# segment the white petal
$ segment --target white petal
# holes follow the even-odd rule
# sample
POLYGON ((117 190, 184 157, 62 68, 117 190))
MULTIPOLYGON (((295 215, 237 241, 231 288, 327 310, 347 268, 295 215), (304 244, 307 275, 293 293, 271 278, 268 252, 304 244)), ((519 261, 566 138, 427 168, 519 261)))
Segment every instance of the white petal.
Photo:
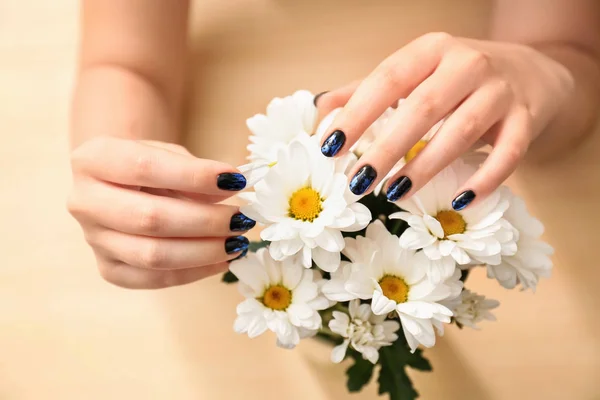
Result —
POLYGON ((314 261, 320 269, 327 272, 331 272, 335 271, 339 266, 341 261, 340 252, 330 252, 318 247, 312 250, 312 254, 314 261))
POLYGON ((371 305, 373 313, 377 315, 382 315, 387 314, 395 310, 396 306, 396 302, 389 299, 379 290, 375 290, 373 294, 372 304, 371 305))
POLYGON ((343 343, 333 348, 331 355, 331 361, 334 363, 340 363, 344 358, 348 347, 349 341, 350 340, 345 340, 343 343))

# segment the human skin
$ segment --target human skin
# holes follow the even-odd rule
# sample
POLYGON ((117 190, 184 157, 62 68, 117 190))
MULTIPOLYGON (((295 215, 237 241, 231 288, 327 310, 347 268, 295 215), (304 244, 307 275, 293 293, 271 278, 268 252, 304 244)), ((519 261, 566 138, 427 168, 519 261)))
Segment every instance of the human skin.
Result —
POLYGON ((350 173, 350 189, 357 195, 366 194, 373 190, 395 165, 437 122, 450 115, 431 141, 409 162, 389 179, 386 188, 388 199, 395 201, 413 194, 439 172, 480 140, 493 146, 491 154, 475 174, 456 192, 452 207, 459 210, 484 198, 496 189, 516 168, 525 156, 540 159, 554 158, 582 140, 591 130, 598 114, 600 91, 600 3, 593 0, 527 0, 498 0, 493 16, 490 41, 455 37, 445 33, 430 33, 416 39, 388 57, 366 78, 320 96, 317 102, 323 113, 343 105, 324 137, 322 151, 324 155, 331 157, 344 154, 382 113, 400 99, 405 98, 377 140, 364 154, 350 173))
MULTIPOLYGON (((228 261, 240 255, 240 251, 227 254, 225 241, 241 233, 230 229, 232 217, 238 213, 237 207, 216 204, 236 192, 217 187, 217 176, 237 173, 235 168, 224 163, 196 158, 179 145, 186 67, 188 2, 159 0, 83 0, 82 42, 77 83, 72 108, 72 160, 74 183, 68 208, 82 226, 86 238, 94 250, 100 274, 108 281, 127 288, 160 288, 188 283, 224 271, 228 261)), ((451 44, 455 55, 467 54, 475 64, 481 63, 481 77, 463 92, 475 93, 510 86, 518 79, 528 83, 518 99, 529 101, 526 116, 521 106, 521 118, 535 125, 530 113, 537 106, 540 114, 535 131, 515 122, 527 146, 508 153, 518 161, 526 153, 552 155, 556 149, 578 142, 591 128, 598 101, 598 64, 594 56, 599 44, 594 40, 594 0, 554 1, 554 13, 543 0, 505 0, 498 3, 492 26, 492 39, 520 43, 535 43, 534 47, 454 38, 444 34, 431 34, 428 38, 451 44), (506 76, 500 76, 490 68, 494 59, 533 65, 506 76), (544 19, 530 17, 541 8, 545 10, 544 19), (539 69, 548 70, 548 76, 537 77, 539 69), (536 101, 551 94, 551 102, 536 101), (582 31, 563 28, 574 24, 582 31), (565 125, 569 127, 570 136, 565 135, 565 125)), ((494 92, 493 97, 502 98, 504 114, 499 111, 493 117, 485 110, 466 110, 464 115, 478 117, 470 130, 479 133, 492 119, 503 120, 515 106, 516 93, 494 92)), ((360 104, 365 89, 356 90, 355 84, 322 95, 318 104, 322 110, 344 105, 360 104)), ((479 200, 513 169, 498 170, 494 155, 477 175, 474 185, 479 200)), ((432 169, 410 165, 426 156, 436 160, 435 168, 443 167, 433 141, 407 167, 413 182, 412 192, 425 182, 432 169)), ((402 126, 410 125, 415 139, 426 123, 404 111, 402 126)), ((393 153, 401 157, 411 145, 403 138, 383 154, 393 153)), ((478 135, 496 144, 502 130, 495 128, 478 135)), ((378 114, 367 107, 359 113, 363 125, 378 114)), ((460 119, 454 126, 445 124, 449 144, 460 126, 460 119)), ((346 145, 360 136, 360 130, 353 124, 352 137, 346 145)), ((464 74, 461 61, 448 71, 464 74)), ((385 166, 378 166, 378 180, 385 175, 385 166)), ((419 77, 411 76, 413 86, 418 89, 419 77)), ((423 92, 406 89, 405 97, 423 92)), ((412 110, 424 109, 417 101, 413 101, 412 110)), ((400 138, 407 135, 404 130, 392 136, 400 138)), ((456 148, 450 156, 458 156, 461 150, 456 148)), ((369 77, 360 86, 368 87, 369 77)), ((506 146, 515 142, 507 137, 506 146)), ((444 163, 452 158, 444 154, 444 163)))

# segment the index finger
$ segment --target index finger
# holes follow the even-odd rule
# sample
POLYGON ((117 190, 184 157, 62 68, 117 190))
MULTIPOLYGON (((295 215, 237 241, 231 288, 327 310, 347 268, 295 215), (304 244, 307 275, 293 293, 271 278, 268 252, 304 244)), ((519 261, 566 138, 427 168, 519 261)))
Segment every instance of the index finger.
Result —
POLYGON ((370 125, 389 107, 401 98, 405 97, 413 90, 435 70, 441 58, 441 46, 448 35, 439 33, 425 35, 408 44, 382 62, 358 87, 345 106, 336 117, 324 138, 321 150, 325 156, 332 157, 350 148, 370 125))
POLYGON ((226 196, 232 192, 242 190, 246 185, 246 179, 237 169, 225 163, 211 160, 202 159, 146 144, 142 142, 109 137, 95 138, 81 146, 74 155, 73 165, 98 179, 119 184, 126 185, 175 190, 184 192, 226 196))

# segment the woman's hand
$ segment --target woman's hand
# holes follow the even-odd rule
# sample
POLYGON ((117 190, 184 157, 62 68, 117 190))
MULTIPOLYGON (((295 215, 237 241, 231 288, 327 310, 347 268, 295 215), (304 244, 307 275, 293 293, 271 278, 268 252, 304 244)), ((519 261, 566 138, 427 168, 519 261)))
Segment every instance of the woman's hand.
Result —
POLYGON ((181 146, 161 142, 128 140, 108 137, 99 137, 86 142, 73 151, 71 159, 74 179, 74 185, 67 208, 81 225, 87 240, 94 250, 101 275, 109 282, 128 288, 160 288, 188 283, 227 270, 228 261, 246 252, 248 240, 239 234, 255 226, 255 222, 239 213, 237 207, 217 204, 245 186, 245 178, 232 167, 223 163, 195 158, 181 146))
POLYGON ((368 193, 417 142, 439 121, 450 115, 431 141, 387 183, 387 196, 392 201, 414 193, 440 171, 481 139, 495 148, 476 174, 471 177, 457 193, 452 205, 456 210, 468 206, 474 198, 483 198, 496 189, 515 169, 527 151, 529 145, 545 128, 572 93, 574 84, 570 72, 559 63, 530 47, 516 44, 457 38, 445 33, 431 33, 418 38, 387 58, 362 82, 330 92, 319 98, 318 106, 326 111, 345 104, 325 135, 322 147, 323 154, 330 157, 338 155, 348 150, 383 112, 402 98, 406 98, 386 125, 380 137, 364 154, 351 172, 350 189, 357 195, 368 193))

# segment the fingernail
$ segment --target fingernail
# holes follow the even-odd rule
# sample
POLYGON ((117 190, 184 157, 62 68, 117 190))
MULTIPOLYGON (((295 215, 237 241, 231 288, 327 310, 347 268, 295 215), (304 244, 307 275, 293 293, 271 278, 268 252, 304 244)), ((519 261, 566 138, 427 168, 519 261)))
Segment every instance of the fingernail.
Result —
POLYGON ((356 195, 360 195, 367 191, 367 190, 377 177, 377 174, 374 168, 369 165, 365 165, 357 172, 351 180, 349 186, 350 190, 356 195))
POLYGON ((452 206, 454 210, 458 211, 462 210, 468 206, 475 198, 476 197, 475 193, 471 190, 467 190, 457 196, 452 202, 452 206))
POLYGON ((246 231, 252 229, 256 224, 257 222, 241 213, 237 213, 232 216, 230 222, 230 231, 246 231))
POLYGON ((223 173, 218 175, 217 180, 217 187, 223 190, 234 191, 238 191, 244 189, 246 185, 246 178, 242 174, 238 173, 223 173))
POLYGON ((411 189, 412 185, 412 181, 407 176, 402 176, 390 185, 387 191, 386 195, 387 199, 391 202, 395 202, 407 193, 411 189))
POLYGON ((241 254, 240 254, 236 257, 233 259, 228 261, 230 262, 240 259, 246 256, 248 252, 248 249, 244 249, 246 250, 243 250, 241 254))
POLYGON ((336 130, 326 139, 321 148, 322 154, 328 157, 332 157, 336 155, 342 147, 346 141, 346 137, 344 133, 340 130, 336 130))
POLYGON ((242 236, 231 237, 226 239, 225 244, 225 250, 227 254, 231 254, 239 252, 247 249, 249 245, 249 241, 246 237, 242 236))
POLYGON ((313 100, 313 103, 316 107, 317 105, 317 103, 320 97, 329 92, 330 91, 324 91, 316 95, 315 96, 313 100))

